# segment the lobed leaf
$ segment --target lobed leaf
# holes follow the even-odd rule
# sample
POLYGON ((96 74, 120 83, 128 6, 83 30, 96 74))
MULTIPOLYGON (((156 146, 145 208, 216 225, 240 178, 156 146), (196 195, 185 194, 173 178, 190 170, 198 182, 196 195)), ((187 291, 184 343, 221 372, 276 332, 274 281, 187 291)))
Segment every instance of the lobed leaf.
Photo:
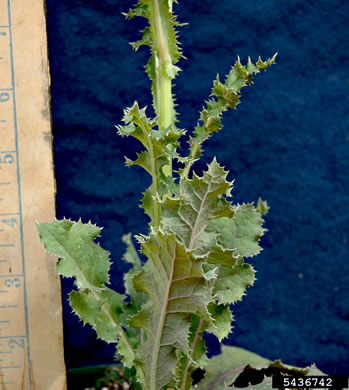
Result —
POLYGON ((214 298, 221 304, 233 304, 240 300, 245 295, 245 291, 248 287, 252 286, 255 280, 255 272, 251 265, 246 263, 240 258, 239 258, 236 264, 231 267, 221 266, 218 272, 218 275, 215 281, 213 292, 214 298))
POLYGON ((217 242, 225 249, 233 250, 235 256, 250 257, 257 255, 262 249, 259 245, 259 241, 265 230, 262 228, 263 220, 260 215, 254 207, 253 204, 242 204, 244 205, 239 205, 235 208, 234 215, 230 218, 224 217, 210 221, 206 229, 207 232, 215 232, 217 235, 217 242))
POLYGON ((249 390, 255 389, 264 390, 272 390, 272 380, 271 375, 279 373, 285 375, 325 375, 313 365, 305 368, 300 368, 284 364, 280 361, 273 362, 256 354, 245 350, 241 348, 228 346, 223 345, 221 354, 210 359, 205 371, 205 377, 195 386, 199 390, 218 390, 242 387, 249 390), (232 386, 238 378, 242 381, 241 374, 245 374, 244 382, 249 382, 248 371, 257 370, 261 373, 259 383, 240 383, 236 386, 232 386))
MULTIPOLYGON (((146 150, 138 154, 136 160, 131 160, 126 157, 126 166, 138 165, 145 169, 153 178, 153 184, 145 191, 143 200, 141 205, 153 224, 155 217, 155 209, 160 207, 153 202, 156 197, 159 203, 163 197, 178 193, 178 187, 173 178, 164 175, 163 168, 168 165, 177 154, 176 150, 179 145, 179 139, 186 131, 178 129, 173 126, 163 130, 153 130, 156 125, 156 121, 147 117, 145 108, 140 109, 136 101, 131 108, 125 109, 123 120, 126 126, 117 126, 118 134, 122 136, 132 136, 137 139, 145 146, 146 150)), ((158 214, 161 210, 156 210, 158 214)))
POLYGON ((193 136, 189 138, 190 152, 184 168, 180 170, 181 177, 188 176, 190 168, 195 161, 200 158, 202 151, 201 144, 206 140, 214 133, 218 131, 222 128, 221 118, 223 113, 229 109, 235 109, 240 102, 240 93, 242 88, 253 83, 252 79, 255 74, 259 73, 261 69, 265 70, 275 63, 277 53, 273 57, 263 62, 260 57, 255 65, 248 59, 247 65, 243 66, 240 61, 239 57, 226 77, 225 82, 221 82, 218 74, 214 84, 211 93, 212 98, 205 102, 206 106, 201 110, 199 121, 195 129, 193 136))
POLYGON ((142 252, 147 256, 148 260, 140 273, 133 278, 134 285, 137 291, 147 293, 150 298, 142 307, 141 311, 129 321, 131 326, 144 329, 146 336, 146 342, 137 349, 137 367, 145 381, 145 389, 160 389, 171 382, 176 366, 178 352, 188 353, 188 339, 191 316, 195 314, 203 318, 209 323, 211 321, 207 306, 211 299, 210 289, 205 280, 200 263, 176 239, 174 235, 170 235, 159 232, 150 236, 148 240, 143 243, 142 252))
POLYGON ((101 291, 93 291, 86 289, 78 291, 73 290, 69 295, 69 302, 75 314, 78 315, 83 322, 92 326, 95 330, 99 338, 109 343, 116 343, 119 338, 119 334, 121 325, 120 316, 122 312, 123 301, 124 297, 111 289, 107 288, 101 291))
POLYGON ((94 242, 102 229, 90 223, 84 225, 81 221, 75 222, 65 219, 60 221, 55 219, 52 223, 37 223, 41 241, 48 252, 60 258, 57 264, 57 270, 63 277, 74 277, 76 285, 79 291, 73 290, 69 296, 69 301, 74 313, 78 315, 83 322, 92 326, 97 333, 98 337, 107 342, 116 342, 121 338, 127 349, 127 354, 134 359, 134 351, 122 328, 125 306, 123 302, 124 296, 106 287, 105 284, 109 283, 109 270, 110 266, 109 253, 94 242))
POLYGON ((206 354, 206 344, 203 338, 204 331, 206 330, 209 325, 204 320, 194 314, 191 320, 191 324, 189 338, 190 352, 187 354, 182 353, 178 361, 176 369, 176 385, 179 390, 191 390, 191 386, 193 381, 191 375, 197 367, 204 368, 208 361, 206 354))
POLYGON ((232 183, 226 181, 227 172, 214 159, 208 166, 208 170, 204 172, 203 177, 198 177, 195 173, 192 180, 185 178, 181 180, 179 198, 166 199, 162 207, 163 211, 162 224, 162 228, 166 231, 175 233, 187 248, 195 253, 200 254, 203 250, 207 253, 215 242, 215 234, 210 234, 205 230, 209 222, 214 219, 219 217, 232 215, 233 212, 230 205, 222 195, 230 196, 232 183))
POLYGON ((142 267, 142 263, 140 258, 138 255, 137 251, 132 242, 131 235, 130 233, 122 236, 122 240, 127 246, 126 252, 123 256, 123 260, 131 264, 132 268, 124 274, 124 284, 126 292, 131 298, 131 302, 136 307, 134 308, 138 310, 145 301, 145 294, 136 292, 133 285, 132 278, 138 273, 139 273, 142 267))
POLYGON ((57 264, 57 269, 60 274, 65 277, 75 277, 75 283, 79 289, 87 289, 95 291, 101 291, 106 283, 109 283, 109 270, 110 266, 109 253, 93 241, 99 236, 102 229, 90 223, 84 225, 81 221, 75 222, 65 219, 60 221, 55 219, 52 223, 38 223, 38 229, 41 241, 48 252, 60 258, 57 264))

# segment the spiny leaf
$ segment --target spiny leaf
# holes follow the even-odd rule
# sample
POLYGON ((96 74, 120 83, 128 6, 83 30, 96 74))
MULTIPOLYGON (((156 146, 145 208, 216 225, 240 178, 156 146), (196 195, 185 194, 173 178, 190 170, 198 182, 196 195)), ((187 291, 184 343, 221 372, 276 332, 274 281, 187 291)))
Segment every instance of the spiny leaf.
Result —
POLYGON ((142 267, 142 263, 137 251, 132 242, 131 233, 129 233, 122 236, 122 241, 127 245, 127 249, 123 256, 123 260, 131 264, 134 267, 132 268, 137 274, 141 268, 142 267))
POLYGON ((191 320, 191 324, 189 338, 190 351, 189 354, 182 354, 178 360, 176 371, 176 385, 178 389, 183 390, 191 390, 191 386, 193 381, 191 375, 195 368, 199 367, 204 368, 208 361, 206 354, 206 345, 205 341, 203 337, 204 332, 208 326, 207 322, 195 315, 193 315, 191 320))
MULTIPOLYGON (((255 272, 251 265, 244 262, 242 258, 239 258, 234 266, 229 267, 227 266, 223 266, 219 267, 217 277, 214 282, 213 293, 213 297, 221 304, 233 304, 240 300, 245 295, 245 291, 248 287, 252 286, 255 280, 255 272)), ((211 269, 216 268, 216 266, 211 264, 204 264, 204 269, 206 272, 211 269)))
MULTIPOLYGON (((90 325, 96 330, 98 337, 108 342, 116 342, 123 333, 122 326, 122 317, 124 313, 125 306, 123 302, 124 296, 106 287, 105 284, 110 282, 108 273, 110 265, 109 258, 109 253, 94 242, 102 229, 90 223, 84 225, 81 221, 75 222, 65 220, 55 220, 51 223, 38 223, 38 229, 41 240, 48 252, 60 258, 57 267, 59 273, 66 277, 75 277, 75 283, 80 291, 72 291, 69 296, 69 302, 74 312, 86 323, 90 325)), ((124 334, 123 338, 128 347, 128 354, 133 357, 135 353, 124 334)))
POLYGON ((259 196, 256 209, 261 215, 266 215, 269 211, 270 207, 267 202, 267 201, 262 200, 259 196))
POLYGON ((198 252, 207 262, 211 264, 220 265, 228 267, 231 267, 235 265, 239 258, 234 255, 234 250, 230 249, 226 249, 218 244, 214 244, 211 248, 205 247, 200 248, 198 252))
POLYGON ((126 166, 138 165, 145 169, 152 177, 153 181, 152 185, 145 191, 142 206, 146 213, 150 218, 152 223, 154 223, 155 218, 155 210, 159 214, 160 210, 159 203, 165 195, 170 195, 178 192, 178 186, 172 177, 167 177, 163 172, 163 167, 169 165, 172 158, 177 155, 176 149, 179 145, 179 138, 185 134, 185 130, 177 129, 173 125, 163 130, 154 130, 156 122, 146 116, 146 108, 140 109, 136 101, 133 106, 125 110, 123 120, 126 126, 117 126, 119 135, 133 136, 137 139, 145 146, 146 150, 137 155, 137 159, 133 161, 126 157, 126 166), (157 198, 157 202, 153 201, 157 198), (155 206, 158 209, 154 210, 155 206))
POLYGON ((75 314, 77 314, 83 322, 92 326, 97 333, 98 337, 107 342, 117 342, 121 325, 120 322, 120 317, 122 310, 124 296, 110 289, 106 288, 101 291, 93 291, 85 289, 78 291, 73 290, 69 295, 69 302, 75 314))
POLYGON ((236 207, 232 218, 223 217, 211 221, 207 227, 206 231, 217 233, 217 241, 223 248, 233 250, 235 256, 250 257, 257 255, 261 251, 261 247, 259 245, 259 241, 265 230, 262 228, 263 220, 252 204, 244 204, 236 207))
POLYGON ((137 291, 146 293, 151 297, 142 307, 141 311, 130 320, 130 325, 137 328, 143 328, 148 338, 138 351, 138 360, 136 364, 144 377, 146 385, 145 389, 161 388, 171 382, 177 362, 177 351, 188 352, 188 346, 187 342, 189 331, 191 315, 195 314, 200 316, 210 323, 210 316, 207 310, 207 306, 211 299, 210 290, 203 275, 200 262, 194 259, 190 253, 177 241, 174 235, 167 235, 158 231, 157 235, 151 235, 148 241, 143 243, 142 252, 147 256, 148 260, 140 273, 133 278, 134 285, 137 291))
POLYGON ((124 366, 130 368, 134 367, 135 354, 133 353, 136 349, 140 342, 142 342, 140 335, 140 330, 128 327, 124 332, 126 337, 119 338, 117 344, 117 351, 115 356, 115 360, 122 361, 124 366))
POLYGON ((134 102, 133 106, 124 110, 124 115, 122 120, 125 124, 125 126, 116 126, 119 135, 124 136, 132 136, 139 140, 146 148, 148 151, 151 149, 150 134, 151 129, 156 125, 156 122, 148 118, 146 114, 146 107, 140 109, 138 103, 139 102, 134 102))
POLYGON ((132 242, 131 235, 130 233, 122 236, 122 241, 127 245, 127 249, 123 257, 123 260, 131 264, 132 264, 132 268, 124 274, 124 282, 126 292, 131 298, 131 302, 135 305, 135 309, 139 309, 144 302, 145 302, 145 298, 144 294, 136 292, 133 286, 132 278, 138 273, 139 273, 142 267, 142 263, 138 255, 137 251, 132 242))
POLYGON ((228 305, 212 303, 210 303, 208 308, 211 315, 213 319, 211 326, 207 330, 208 332, 213 334, 217 337, 220 342, 226 337, 230 334, 232 328, 231 324, 233 320, 232 314, 228 305))
POLYGON ((272 372, 283 372, 289 375, 293 374, 302 375, 325 375, 313 365, 305 368, 300 368, 284 364, 279 361, 272 362, 254 353, 248 351, 241 348, 228 346, 223 345, 221 354, 210 359, 208 364, 205 369, 205 376, 203 380, 198 383, 196 388, 199 390, 215 390, 230 389, 239 376, 244 372, 246 373, 252 370, 259 370, 265 373, 261 376, 262 382, 257 384, 253 384, 247 385, 243 384, 239 385, 245 389, 252 390, 256 389, 263 390, 272 390, 272 377, 267 375, 272 372))
POLYGON ((93 241, 99 236, 102 229, 90 223, 84 225, 81 221, 75 222, 64 219, 63 221, 55 220, 51 223, 41 223, 37 225, 41 240, 48 252, 60 258, 57 267, 58 272, 65 277, 75 277, 75 283, 79 289, 88 289, 96 291, 102 290, 105 284, 109 282, 109 276, 108 272, 110 267, 109 253, 93 241))
POLYGON ((135 160, 131 160, 125 156, 125 165, 129 167, 133 166, 131 165, 136 165, 140 166, 147 171, 150 175, 152 174, 151 169, 151 159, 148 151, 144 151, 138 154, 137 155, 137 159, 135 160))
POLYGON ((126 166, 138 165, 144 168, 148 173, 153 174, 152 167, 159 173, 163 166, 169 164, 170 159, 177 156, 176 150, 179 145, 179 138, 184 135, 187 131, 171 126, 163 130, 153 130, 156 125, 156 121, 147 117, 146 112, 146 107, 140 109, 136 101, 132 107, 125 109, 123 120, 126 126, 116 126, 119 135, 124 136, 133 136, 145 146, 146 150, 137 155, 137 159, 133 161, 126 157, 126 166))
POLYGON ((214 133, 218 131, 222 128, 221 118, 223 113, 229 109, 235 109, 240 102, 240 92, 242 88, 253 83, 252 80, 253 75, 259 73, 261 69, 266 69, 275 63, 276 55, 264 62, 259 57, 258 62, 254 66, 249 57, 246 67, 242 65, 239 57, 227 76, 224 83, 221 82, 218 75, 214 83, 211 93, 212 98, 206 101, 206 107, 203 108, 200 114, 200 118, 193 135, 189 140, 190 152, 188 159, 184 168, 180 170, 181 176, 188 176, 190 168, 195 161, 201 156, 202 152, 201 144, 206 140, 214 133))
POLYGON ((208 165, 208 169, 201 178, 195 174, 192 180, 186 178, 181 180, 180 185, 180 196, 176 199, 166 199, 163 205, 163 211, 162 226, 164 230, 174 232, 182 241, 186 248, 194 251, 204 248, 210 248, 214 243, 215 235, 205 233, 205 229, 210 220, 227 215, 231 215, 230 203, 226 201, 223 195, 230 196, 232 183, 226 181, 227 172, 214 160, 208 165))
POLYGON ((152 197, 153 197, 153 193, 152 188, 153 188, 153 184, 152 183, 143 193, 143 197, 141 202, 140 207, 144 209, 145 213, 150 217, 151 221, 152 224, 154 220, 154 205, 152 197))

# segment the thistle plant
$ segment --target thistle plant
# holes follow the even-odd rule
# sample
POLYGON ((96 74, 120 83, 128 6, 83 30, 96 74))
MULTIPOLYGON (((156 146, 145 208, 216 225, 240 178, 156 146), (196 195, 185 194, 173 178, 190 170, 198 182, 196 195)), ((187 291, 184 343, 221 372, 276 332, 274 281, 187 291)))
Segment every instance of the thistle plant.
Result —
POLYGON ((194 164, 202 155, 203 143, 222 128, 222 114, 229 109, 235 109, 239 103, 242 88, 251 84, 254 76, 274 64, 276 55, 263 62, 260 57, 254 65, 249 57, 245 66, 237 59, 224 81, 218 75, 214 82, 210 97, 204 104, 195 129, 187 138, 188 149, 185 154, 179 152, 180 140, 188 131, 178 128, 172 84, 180 69, 177 64, 183 56, 177 34, 178 22, 172 10, 173 0, 140 0, 137 4, 125 14, 126 18, 143 17, 148 21, 140 40, 131 44, 135 50, 144 45, 150 47, 151 55, 145 69, 152 83, 153 106, 155 115, 151 116, 136 102, 124 111, 123 124, 116 127, 119 135, 133 137, 143 144, 144 148, 134 161, 126 157, 126 166, 139 165, 152 177, 152 184, 145 190, 141 205, 149 218, 149 235, 140 234, 133 236, 147 260, 143 264, 138 254, 131 233, 122 237, 127 248, 123 260, 129 262, 131 268, 124 276, 125 294, 120 294, 109 287, 110 254, 95 242, 102 229, 91 223, 73 222, 67 219, 38 224, 39 233, 46 250, 58 257, 57 269, 61 276, 75 278, 75 288, 69 295, 70 306, 83 322, 92 326, 99 337, 109 343, 117 343, 117 357, 127 368, 135 367, 139 388, 146 390, 174 389, 187 390, 193 387, 193 372, 198 368, 210 368, 203 336, 204 332, 212 333, 221 341, 230 334, 232 320, 231 305, 241 299, 246 289, 254 283, 255 271, 244 259, 257 255, 260 251, 259 240, 264 232, 262 216, 269 207, 260 198, 256 207, 252 204, 233 204, 231 198, 233 182, 227 180, 228 171, 213 158, 201 176, 194 172, 194 164), (174 172, 173 161, 179 168, 174 172))

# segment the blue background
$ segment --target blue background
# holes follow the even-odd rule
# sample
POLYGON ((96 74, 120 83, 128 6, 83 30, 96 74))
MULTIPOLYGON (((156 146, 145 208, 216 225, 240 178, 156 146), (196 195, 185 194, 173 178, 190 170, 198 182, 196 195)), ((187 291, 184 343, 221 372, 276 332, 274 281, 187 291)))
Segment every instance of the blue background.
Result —
MULTIPOLYGON (((349 43, 349 2, 344 0, 288 1, 187 0, 174 7, 180 21, 190 23, 180 29, 180 38, 187 61, 179 63, 183 70, 177 79, 175 87, 181 128, 194 129, 203 101, 208 97, 215 74, 225 75, 239 54, 244 63, 249 55, 255 62, 260 54, 264 60, 279 51, 277 65, 257 76, 254 85, 244 89, 238 110, 225 114, 224 129, 205 144, 204 163, 215 157, 231 171, 228 179, 235 179, 235 202, 251 202, 262 196, 272 206, 265 223, 269 231, 262 239, 263 253, 251 261, 258 272, 256 284, 234 308, 236 322, 233 333, 225 342, 246 348, 271 359, 281 358, 284 362, 302 366, 315 362, 327 374, 349 375, 349 206, 348 202, 349 176, 348 89, 349 43)), ((150 183, 150 176, 139 167, 124 168, 124 155, 133 158, 143 147, 135 140, 117 136, 114 124, 120 123, 123 109, 138 100, 141 106, 151 106, 150 83, 143 70, 149 54, 147 47, 134 54, 128 42, 139 39, 143 20, 125 21, 122 15, 135 2, 127 0, 47 0, 49 49, 51 67, 53 123, 57 186, 58 217, 91 220, 104 228, 101 244, 111 252, 114 263, 112 268, 113 286, 122 293, 122 273, 128 267, 120 260, 124 250, 121 234, 147 232, 147 218, 138 206, 142 192, 150 183)), ((92 330, 78 322, 65 300, 72 285, 71 280, 63 280, 65 349, 67 368, 112 362, 115 347, 96 340, 92 330)), ((208 337, 210 353, 219 353, 219 347, 213 337, 208 337)), ((198 172, 205 166, 199 164, 198 172)))

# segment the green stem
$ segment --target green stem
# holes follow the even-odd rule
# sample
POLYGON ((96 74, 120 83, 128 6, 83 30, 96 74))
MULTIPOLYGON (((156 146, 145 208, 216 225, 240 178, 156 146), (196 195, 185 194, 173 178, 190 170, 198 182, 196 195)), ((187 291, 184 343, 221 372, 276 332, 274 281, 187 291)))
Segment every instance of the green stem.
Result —
MULTIPOLYGON (((173 108, 172 85, 172 81, 166 74, 164 68, 171 59, 168 50, 168 42, 166 42, 166 38, 161 21, 161 17, 158 0, 154 0, 155 22, 156 36, 158 44, 158 53, 156 53, 157 60, 156 63, 156 79, 158 84, 156 89, 158 94, 157 98, 158 104, 158 124, 159 130, 165 130, 173 124, 173 108)), ((163 171, 166 176, 172 176, 172 160, 170 160, 169 165, 163 166, 163 171)))
POLYGON ((182 174, 182 178, 187 178, 189 174, 190 170, 190 169, 192 166, 192 156, 195 156, 198 150, 199 146, 199 144, 197 143, 195 143, 192 150, 191 151, 188 161, 187 161, 185 169, 184 169, 182 174))
POLYGON ((155 230, 158 230, 160 225, 160 206, 158 200, 158 175, 156 167, 152 141, 150 139, 149 146, 150 146, 149 151, 151 158, 151 162, 152 182, 153 180, 152 187, 152 193, 154 205, 154 221, 153 221, 155 230))
MULTIPOLYGON (((172 84, 171 80, 165 75, 160 75, 160 96, 159 103, 160 107, 159 114, 159 128, 162 130, 166 129, 172 125, 173 121, 173 107, 172 88, 172 84)), ((163 173, 167 176, 172 176, 172 159, 170 159, 169 164, 163 167, 163 173)))
MULTIPOLYGON (((163 74, 160 74, 160 104, 159 126, 161 130, 168 128, 172 124, 173 120, 173 110, 172 87, 172 82, 170 78, 163 74)), ((160 68, 160 72, 163 73, 161 70, 160 68)))

